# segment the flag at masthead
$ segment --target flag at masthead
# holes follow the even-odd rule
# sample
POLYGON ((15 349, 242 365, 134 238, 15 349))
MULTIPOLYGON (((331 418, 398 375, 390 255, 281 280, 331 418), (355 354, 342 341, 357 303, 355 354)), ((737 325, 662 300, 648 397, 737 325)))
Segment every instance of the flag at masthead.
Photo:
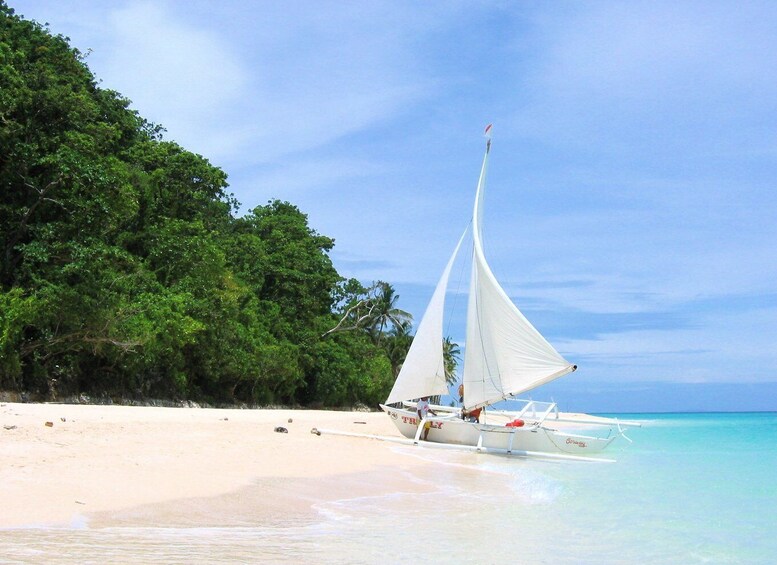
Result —
POLYGON ((487 139, 487 152, 491 151, 490 150, 491 140, 492 128, 492 124, 488 124, 484 130, 484 134, 487 139))

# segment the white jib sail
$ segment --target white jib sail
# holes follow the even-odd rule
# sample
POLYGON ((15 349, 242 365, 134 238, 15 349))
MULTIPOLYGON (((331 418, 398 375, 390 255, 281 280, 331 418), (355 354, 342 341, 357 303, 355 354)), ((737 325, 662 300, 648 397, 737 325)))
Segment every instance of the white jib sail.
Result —
POLYGON ((482 200, 489 152, 487 148, 483 162, 474 206, 472 231, 474 247, 468 306, 464 374, 465 409, 470 409, 490 404, 514 394, 525 392, 575 370, 574 366, 564 359, 531 324, 511 301, 494 276, 484 256, 481 237, 482 200))
POLYGON ((465 231, 458 243, 437 285, 419 325, 408 353, 390 394, 386 400, 386 404, 440 394, 446 394, 448 390, 445 377, 443 351, 443 320, 446 291, 450 272, 465 235, 465 231))

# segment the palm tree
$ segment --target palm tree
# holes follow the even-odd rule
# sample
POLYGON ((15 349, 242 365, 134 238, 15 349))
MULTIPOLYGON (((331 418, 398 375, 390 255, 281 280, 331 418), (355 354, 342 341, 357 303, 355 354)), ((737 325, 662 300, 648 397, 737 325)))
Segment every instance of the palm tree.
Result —
MULTIPOLYGON (((445 383, 449 386, 456 383, 456 367, 458 367, 461 354, 461 350, 459 348, 459 344, 454 341, 449 336, 442 340, 442 350, 443 368, 445 372, 445 383)), ((441 402, 439 393, 428 400, 433 404, 438 404, 441 402)))
MULTIPOLYGON (((445 379, 448 386, 454 385, 457 379, 456 372, 457 367, 460 360, 460 349, 457 343, 453 342, 451 337, 449 336, 444 338, 443 343, 443 358, 445 379)), ((429 400, 433 404, 440 404, 440 395, 435 395, 429 400)))
POLYGON ((391 284, 381 281, 376 282, 368 289, 363 287, 356 281, 352 279, 340 289, 341 293, 339 300, 341 306, 340 319, 336 325, 322 334, 322 338, 337 332, 360 330, 365 331, 376 345, 380 343, 388 327, 400 328, 405 324, 412 322, 412 315, 396 307, 399 298, 391 284))
POLYGON ((412 321, 412 316, 411 314, 396 307, 399 297, 391 284, 379 280, 373 287, 373 292, 374 308, 371 308, 371 318, 369 326, 369 331, 375 343, 379 344, 384 335, 384 331, 387 326, 400 327, 404 324, 412 321))
POLYGON ((458 344, 452 341, 452 337, 448 336, 443 339, 443 349, 444 369, 446 382, 449 386, 455 384, 457 379, 456 370, 460 361, 460 349, 458 344))
POLYGON ((406 357, 413 340, 413 336, 410 332, 412 328, 412 324, 406 321, 392 327, 388 333, 388 337, 385 343, 385 349, 391 365, 393 374, 395 378, 397 377, 406 357))

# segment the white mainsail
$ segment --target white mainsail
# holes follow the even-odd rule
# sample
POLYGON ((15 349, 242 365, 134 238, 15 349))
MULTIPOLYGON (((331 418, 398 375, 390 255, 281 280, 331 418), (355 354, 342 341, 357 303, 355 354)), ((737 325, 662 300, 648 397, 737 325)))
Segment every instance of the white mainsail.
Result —
POLYGON ((489 141, 480 174, 473 213, 472 233, 473 237, 473 256, 468 305, 464 374, 465 410, 487 405, 512 395, 527 391, 564 375, 577 369, 557 352, 519 311, 496 280, 487 262, 483 251, 481 231, 482 203, 490 145, 489 141))
POLYGON ((444 394, 448 392, 444 368, 443 345, 443 323, 445 298, 450 272, 467 231, 461 237, 437 285, 419 325, 408 353, 390 394, 386 401, 387 404, 433 395, 444 394))

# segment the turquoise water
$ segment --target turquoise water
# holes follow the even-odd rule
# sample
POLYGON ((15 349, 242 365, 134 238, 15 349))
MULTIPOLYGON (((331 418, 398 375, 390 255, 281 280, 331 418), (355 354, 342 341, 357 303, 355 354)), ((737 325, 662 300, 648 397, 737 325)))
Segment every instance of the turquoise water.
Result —
POLYGON ((398 457, 420 457, 431 462, 406 477, 420 491, 336 501, 317 506, 317 517, 303 523, 269 527, 244 523, 207 528, 91 528, 86 524, 74 524, 74 528, 0 530, 0 563, 37 562, 189 563, 194 562, 334 563, 392 563, 421 560, 433 563, 596 563, 714 563, 777 564, 777 451, 777 413, 703 414, 629 415, 625 418, 647 421, 647 426, 629 431, 634 443, 614 452, 617 464, 529 460, 456 451, 395 447, 398 457))

